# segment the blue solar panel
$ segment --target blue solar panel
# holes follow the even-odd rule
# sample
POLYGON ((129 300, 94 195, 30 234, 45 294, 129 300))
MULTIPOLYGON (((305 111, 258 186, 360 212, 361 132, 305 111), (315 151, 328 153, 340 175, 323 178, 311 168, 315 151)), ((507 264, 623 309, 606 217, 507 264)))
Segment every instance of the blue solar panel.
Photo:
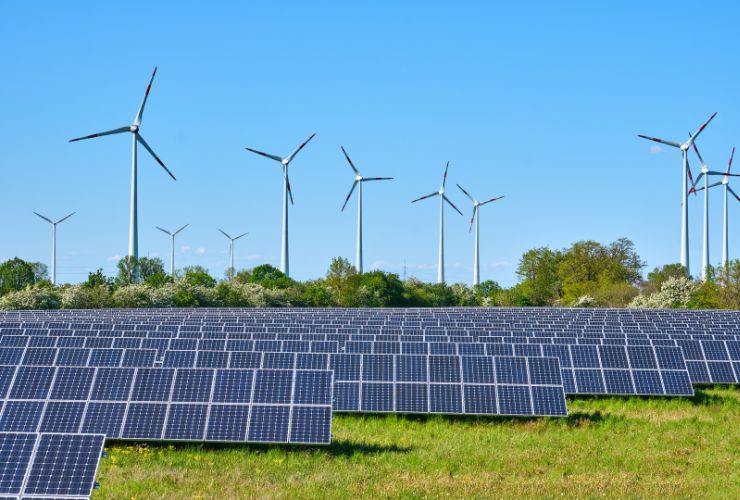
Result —
POLYGON ((41 434, 38 440, 23 492, 23 496, 44 496, 67 497, 73 496, 90 497, 95 483, 95 478, 102 453, 105 437, 101 435, 79 434, 41 434))
POLYGON ((7 495, 20 496, 27 471, 29 467, 37 439, 37 434, 0 432, 0 494, 7 495))
POLYGON ((165 440, 178 440, 199 441, 204 439, 208 409, 208 404, 170 404, 164 436, 165 440))

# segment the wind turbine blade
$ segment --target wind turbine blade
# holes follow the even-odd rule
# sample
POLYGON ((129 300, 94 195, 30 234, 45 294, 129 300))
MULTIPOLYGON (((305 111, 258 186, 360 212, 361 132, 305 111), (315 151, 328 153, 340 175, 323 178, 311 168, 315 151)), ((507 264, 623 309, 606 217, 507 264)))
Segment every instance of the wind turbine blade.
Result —
POLYGON ((724 184, 721 182, 723 181, 719 181, 708 185, 708 188, 710 188, 724 184))
POLYGON ((709 171, 706 173, 710 175, 729 176, 740 176, 740 174, 733 174, 725 172, 715 171, 709 171))
POLYGON ((688 194, 695 194, 697 193, 696 186, 701 179, 705 174, 703 171, 702 173, 698 174, 700 175, 696 178, 697 179, 692 181, 691 188, 688 194))
POLYGON ((232 240, 232 238, 225 232, 219 228, 217 228, 220 232, 230 240, 232 240))
MULTIPOLYGON (((695 143, 692 143, 692 146, 699 160, 702 167, 702 169, 706 169, 706 165, 695 143)), ((689 135, 690 139, 692 137, 690 133, 689 135)))
POLYGON ((476 214, 477 214, 478 207, 476 204, 473 209, 473 213, 471 218, 469 232, 471 232, 476 214))
MULTIPOLYGON (((459 189, 475 204, 476 202, 476 200, 463 188, 458 184, 456 184, 459 189)), ((472 222, 471 223, 472 225, 472 222)))
POLYGON ((155 228, 156 228, 162 232, 170 236, 172 236, 172 233, 158 226, 155 226, 155 228))
POLYGON ((235 241, 239 239, 248 234, 248 232, 246 232, 238 236, 233 239, 235 241))
POLYGON ((732 164, 735 152, 735 148, 734 145, 732 151, 728 164, 727 173, 729 173, 732 166, 732 164))
POLYGON ((291 162, 293 158, 297 155, 300 150, 304 148, 308 143, 316 134, 317 133, 313 133, 310 137, 299 146, 290 156, 286 158, 285 163, 287 164, 291 162))
POLYGON ((728 185, 727 188, 735 197, 739 202, 740 200, 740 198, 728 185))
POLYGON ((39 217, 50 223, 50 224, 54 224, 52 220, 34 211, 33 213, 37 215, 39 217))
POLYGON ((61 219, 57 221, 57 225, 58 224, 66 220, 75 214, 77 212, 73 212, 69 214, 61 219))
POLYGON ((354 165, 343 146, 339 145, 342 151, 350 166, 356 175, 361 175, 357 168, 354 165))
POLYGON ((689 146, 693 144, 700 134, 713 119, 717 114, 717 112, 714 112, 707 121, 702 124, 693 136, 691 136, 687 144, 689 145, 689 146))
POLYGON ((669 145, 673 147, 680 148, 682 144, 676 143, 678 142, 669 141, 644 135, 638 134, 638 137, 645 139, 663 144, 669 145))
POLYGON ((134 123, 136 126, 140 126, 144 111, 144 110, 149 93, 155 76, 157 71, 157 67, 155 66, 151 77, 139 109, 135 118, 134 123))
POLYGON ((293 205, 294 204, 291 186, 289 180, 289 178, 287 172, 287 168, 284 167, 284 172, 286 183, 286 185, 291 205, 293 205))
POLYGON ((344 210, 350 198, 358 183, 358 182, 359 181, 355 180, 352 185, 350 190, 347 196, 346 197, 344 204, 342 206, 341 211, 345 211, 344 210))
POLYGON ((174 180, 176 180, 175 176, 172 173, 164 164, 158 156, 154 152, 151 148, 146 142, 140 134, 136 134, 137 139, 159 164, 170 176, 174 180))
POLYGON ((76 138, 69 140, 69 142, 74 142, 87 139, 122 133, 131 131, 131 126, 126 126, 115 129, 103 132, 97 133, 82 137, 76 138))
POLYGON ((496 201, 505 197, 503 194, 502 196, 496 197, 495 197, 484 202, 480 203, 481 206, 492 202, 496 201))
POLYGON ((449 161, 447 161, 443 177, 442 188, 444 188, 446 183, 447 176, 449 165, 449 161))
POLYGON ((413 203, 414 203, 431 197, 437 195, 439 195, 439 192, 435 191, 435 192, 429 194, 416 199, 410 202, 413 203))
POLYGON ((364 178, 360 181, 362 182, 367 181, 375 181, 392 180, 395 178, 391 177, 374 177, 372 178, 364 178))
POLYGON ((249 151, 257 154, 270 159, 280 162, 284 161, 281 157, 263 152, 250 148, 246 147, 245 149, 249 151))
POLYGON ((176 235, 190 225, 188 224, 186 224, 173 233, 173 235, 176 235))
POLYGON ((445 195, 442 195, 444 200, 454 209, 462 216, 463 214, 445 195))

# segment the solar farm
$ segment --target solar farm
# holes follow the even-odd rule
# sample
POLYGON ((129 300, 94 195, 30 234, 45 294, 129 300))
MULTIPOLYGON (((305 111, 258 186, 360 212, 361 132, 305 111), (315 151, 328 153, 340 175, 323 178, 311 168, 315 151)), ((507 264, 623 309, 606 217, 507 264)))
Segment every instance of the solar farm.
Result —
MULTIPOLYGON (((708 384, 740 384, 740 313, 732 311, 450 308, 446 309, 206 309, 17 311, 0 313, 0 388, 3 398, 0 414, 0 496, 5 497, 87 498, 93 494, 105 444, 117 446, 189 446, 193 443, 230 450, 278 450, 310 455, 332 446, 334 421, 372 418, 430 419, 437 426, 472 422, 503 426, 503 422, 568 421, 572 404, 600 398, 687 399, 695 397, 695 388, 708 384)), ((727 431, 730 444, 740 442, 736 427, 727 431)), ((102 481, 96 494, 113 496, 102 481)))

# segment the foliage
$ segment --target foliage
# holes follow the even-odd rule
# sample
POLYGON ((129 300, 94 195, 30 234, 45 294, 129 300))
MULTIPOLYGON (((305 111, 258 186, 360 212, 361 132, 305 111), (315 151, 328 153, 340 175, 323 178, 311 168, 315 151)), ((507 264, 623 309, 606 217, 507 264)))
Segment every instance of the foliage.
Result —
POLYGON ((201 286, 210 288, 216 286, 217 282, 208 272, 208 270, 201 266, 190 266, 182 269, 179 274, 180 276, 180 280, 190 286, 201 286))
POLYGON ((24 289, 8 293, 0 298, 0 309, 13 310, 52 309, 58 309, 60 305, 59 290, 48 286, 35 285, 29 286, 24 289))
POLYGON ((16 257, 0 264, 0 297, 10 292, 22 290, 27 287, 40 282, 46 278, 46 266, 40 263, 28 262, 16 257))
POLYGON ((685 276, 679 277, 669 277, 662 283, 660 291, 649 295, 639 295, 629 303, 629 307, 638 308, 685 308, 689 306, 697 286, 691 279, 685 276))
POLYGON ((136 282, 135 278, 138 273, 138 282, 147 282, 147 280, 151 280, 153 284, 161 281, 161 276, 166 275, 163 260, 156 258, 142 257, 138 258, 127 256, 119 260, 117 264, 118 273, 115 281, 116 285, 121 286, 128 285, 136 282))

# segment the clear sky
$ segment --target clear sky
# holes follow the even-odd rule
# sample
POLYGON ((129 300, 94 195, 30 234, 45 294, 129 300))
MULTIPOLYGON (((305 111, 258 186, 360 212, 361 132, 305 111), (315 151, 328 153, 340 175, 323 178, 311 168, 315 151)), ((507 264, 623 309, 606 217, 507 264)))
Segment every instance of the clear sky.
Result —
MULTIPOLYGON (((314 131, 318 135, 290 165, 295 203, 290 214, 292 276, 301 280, 323 275, 333 255, 355 259, 356 199, 339 211, 354 178, 339 149, 342 143, 365 176, 395 176, 395 181, 365 185, 365 265, 401 274, 406 261, 408 273, 430 282, 436 278, 438 206, 435 200, 409 201, 439 188, 445 161, 451 161, 447 194, 466 216, 446 210, 447 281, 472 281, 473 236, 467 230, 472 207, 454 185, 459 182, 477 198, 507 197, 483 208, 481 223, 481 277, 509 285, 516 282, 515 267, 523 251, 538 246, 563 247, 583 238, 607 243, 622 236, 631 238, 650 268, 678 260, 680 231, 680 154, 635 137, 639 133, 681 141, 714 111, 720 112, 698 141, 709 166, 722 170, 740 131, 739 7, 736 2, 238 2, 47 2, 0 3, 0 142, 1 146, 0 257, 50 262, 50 227, 31 213, 35 210, 54 219, 76 210, 77 214, 58 228, 59 281, 80 281, 99 266, 112 275, 116 259, 127 252, 129 214, 130 136, 121 135, 70 144, 69 138, 131 124, 154 65, 159 66, 140 131, 179 180, 175 182, 140 148, 139 175, 140 255, 160 256, 169 267, 169 241, 154 225, 172 229, 191 223, 177 239, 177 266, 201 264, 220 277, 228 266, 227 241, 217 230, 250 234, 236 243, 237 268, 279 263, 282 183, 278 164, 245 151, 246 146, 285 156, 314 131)), ((699 196, 690 201, 691 266, 696 275, 701 261, 702 202, 699 196)), ((711 192, 711 261, 721 260, 721 191, 711 192)), ((730 256, 740 257, 740 203, 733 201, 730 213, 730 256)))

